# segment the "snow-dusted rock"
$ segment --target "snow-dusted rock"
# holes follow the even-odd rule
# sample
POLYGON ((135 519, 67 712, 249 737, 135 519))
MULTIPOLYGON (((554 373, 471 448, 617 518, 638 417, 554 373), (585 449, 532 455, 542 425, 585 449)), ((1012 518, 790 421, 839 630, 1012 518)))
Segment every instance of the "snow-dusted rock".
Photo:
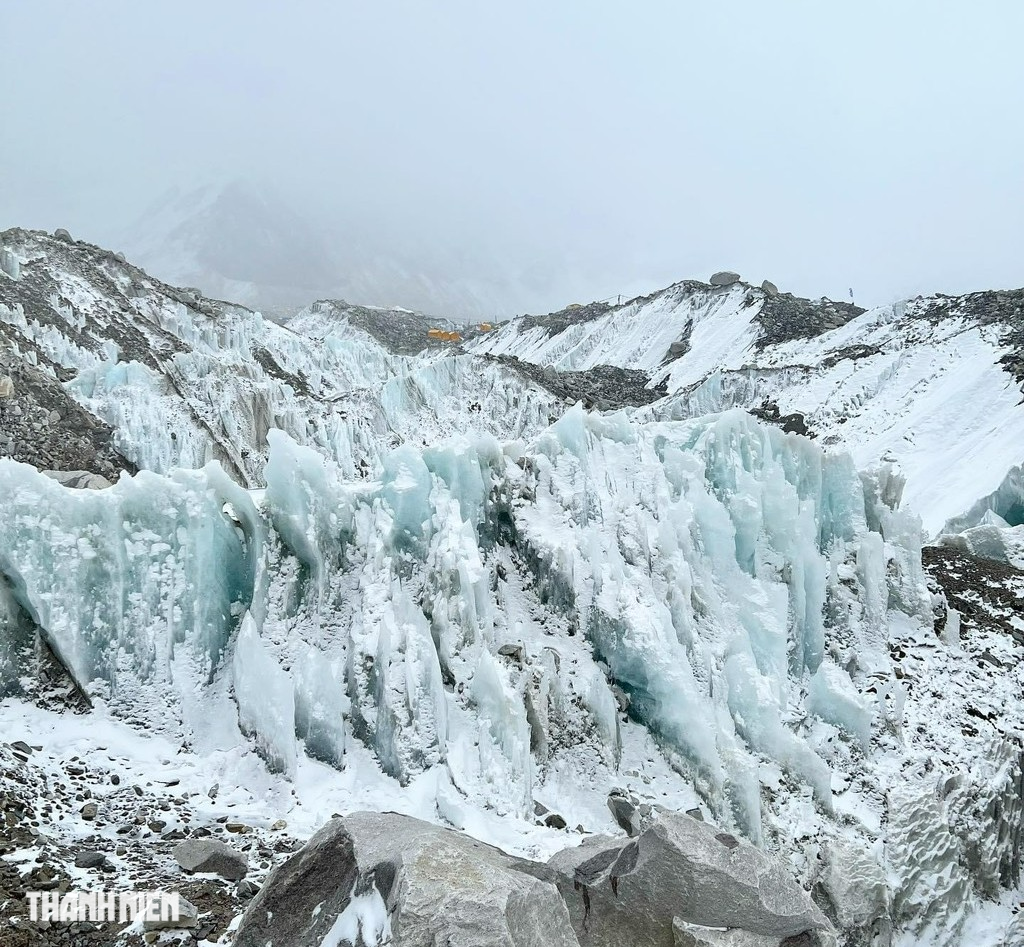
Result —
POLYGON ((711 275, 709 282, 711 286, 728 286, 739 281, 741 276, 737 273, 732 271, 719 271, 711 275))
POLYGON ((248 870, 248 859, 244 854, 216 839, 201 838, 182 841, 175 846, 172 856, 186 873, 214 873, 228 880, 238 881, 244 878, 248 870))
POLYGON ((616 947, 627 942, 635 947, 658 947, 671 942, 674 919, 706 927, 735 928, 751 933, 782 938, 819 930, 830 932, 832 926, 806 893, 795 882, 784 864, 717 827, 681 814, 658 811, 650 824, 636 838, 625 842, 598 836, 588 839, 581 846, 556 854, 548 864, 560 874, 559 887, 568 905, 574 926, 584 947, 616 947))
POLYGON ((397 947, 432 947, 437 944, 465 947, 578 947, 567 912, 554 884, 530 873, 526 864, 456 832, 393 813, 359 813, 329 822, 297 853, 275 870, 246 912, 234 940, 235 947, 318 947, 322 944, 393 944, 397 947))
POLYGON ((110 481, 100 475, 85 471, 44 470, 40 472, 66 487, 74 489, 87 489, 100 490, 111 486, 110 481))

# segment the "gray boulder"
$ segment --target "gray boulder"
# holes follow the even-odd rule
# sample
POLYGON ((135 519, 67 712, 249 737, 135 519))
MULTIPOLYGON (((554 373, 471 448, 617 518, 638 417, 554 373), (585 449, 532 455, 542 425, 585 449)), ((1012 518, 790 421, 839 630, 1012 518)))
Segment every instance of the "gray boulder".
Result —
POLYGON ((59 228, 54 231, 54 238, 67 243, 73 243, 74 241, 70 233, 65 228, 59 228))
POLYGON ((13 398, 14 392, 14 384, 13 380, 10 376, 4 375, 0 377, 0 399, 8 399, 13 398))
MULTIPOLYGON (((149 931, 175 930, 198 927, 199 909, 185 898, 179 896, 179 908, 177 920, 167 919, 144 919, 143 924, 143 931, 149 931)), ((158 907, 154 909, 154 913, 162 913, 158 907)), ((159 904, 160 900, 158 895, 153 900, 159 904)))
POLYGON ((523 862, 456 832, 393 813, 359 813, 329 822, 300 851, 273 872, 244 915, 234 941, 235 947, 318 947, 337 922, 354 936, 340 943, 378 944, 388 932, 395 947, 482 947, 579 947, 566 909, 546 867, 523 862))
POLYGON ((246 876, 248 869, 248 860, 246 856, 221 841, 206 838, 185 840, 176 845, 173 851, 173 856, 181 868, 188 873, 214 873, 227 880, 239 881, 246 876))
POLYGON ((766 279, 762 282, 761 287, 762 291, 771 296, 775 296, 779 294, 778 287, 772 282, 766 279))
MULTIPOLYGON (((581 944, 585 947, 673 947, 675 919, 699 927, 733 929, 782 939, 816 931, 831 932, 830 923, 781 862, 709 824, 685 815, 656 810, 636 837, 628 840, 597 836, 577 848, 561 851, 550 860, 581 944)), ((807 937, 810 946, 818 939, 807 937)))
POLYGON ((732 271, 720 271, 715 273, 711 276, 709 281, 712 286, 727 286, 740 281, 740 275, 732 271))

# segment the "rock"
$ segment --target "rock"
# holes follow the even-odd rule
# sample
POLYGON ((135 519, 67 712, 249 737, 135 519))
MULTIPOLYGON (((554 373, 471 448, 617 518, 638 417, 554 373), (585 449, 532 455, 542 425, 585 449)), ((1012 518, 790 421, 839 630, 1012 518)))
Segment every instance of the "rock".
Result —
POLYGON ((737 928, 746 932, 784 938, 815 931, 832 932, 830 923, 804 890, 794 881, 786 865, 715 827, 682 814, 653 810, 645 827, 629 842, 596 835, 576 848, 557 853, 547 864, 560 875, 558 883, 581 943, 589 947, 660 947, 673 941, 674 919, 700 927, 737 928))
POLYGON ((629 708, 631 704, 631 697, 623 691, 617 684, 611 684, 611 691, 620 712, 625 713, 629 708))
POLYGON ((79 868, 90 869, 104 867, 108 865, 106 857, 103 853, 94 851, 84 851, 78 853, 75 858, 75 866, 79 868))
POLYGON ((341 915, 355 924, 357 915, 363 919, 363 942, 378 943, 389 926, 395 947, 429 947, 438 943, 458 947, 579 947, 566 910, 545 866, 526 863, 459 833, 394 813, 359 813, 329 822, 297 853, 274 871, 246 911, 234 939, 234 947, 318 947, 341 915), (353 894, 362 899, 353 905, 353 894))
POLYGON ((678 357, 684 355, 689 349, 689 341, 677 340, 679 341, 672 342, 669 347, 669 355, 672 357, 678 357))
POLYGON ((720 271, 713 274, 710 278, 709 283, 714 286, 728 286, 739 281, 740 277, 738 273, 731 271, 720 271))
POLYGON ((517 663, 522 664, 524 655, 524 649, 522 644, 506 644, 499 648, 498 653, 500 656, 509 658, 517 663))
POLYGON ((770 296, 777 296, 779 293, 778 287, 773 283, 767 279, 762 282, 760 289, 770 296))
POLYGON ((106 478, 88 471, 73 471, 43 470, 42 473, 46 476, 57 481, 66 487, 76 489, 102 489, 112 486, 106 478))
POLYGON ((56 239, 68 243, 73 243, 74 241, 69 232, 63 228, 59 228, 54 231, 53 236, 56 239))
POLYGON ((84 820, 91 821, 96 819, 98 814, 98 807, 96 803, 88 803, 81 808, 81 815, 84 820))
POLYGON ((0 377, 0 399, 11 399, 14 395, 14 386, 13 379, 9 376, 5 375, 0 377))
POLYGON ((560 815, 556 813, 549 813, 544 820, 544 824, 548 827, 559 830, 565 829, 568 826, 566 820, 560 815))
POLYGON ((244 900, 248 900, 254 897, 261 890, 261 886, 247 879, 240 882, 236 889, 236 893, 239 898, 244 900))
MULTIPOLYGON (((178 920, 152 920, 148 919, 143 921, 143 931, 150 931, 171 930, 189 928, 194 928, 198 926, 198 908, 186 899, 179 896, 179 905, 178 920)), ((154 901, 159 903, 160 897, 155 897, 154 901)), ((154 911, 158 910, 154 906, 154 911)))
POLYGON ((188 873, 214 873, 228 880, 238 881, 246 876, 248 869, 248 861, 246 856, 222 842, 213 839, 183 840, 173 850, 173 856, 181 868, 188 873))
POLYGON ((285 830, 287 828, 287 824, 286 820, 280 819, 274 822, 270 827, 271 831, 276 832, 285 830))
POLYGON ((637 796, 631 792, 619 789, 615 789, 608 795, 607 804, 616 822, 629 836, 634 837, 639 834, 649 821, 652 810, 650 805, 641 805, 637 796))
POLYGON ((10 744, 12 749, 26 756, 33 754, 33 748, 23 741, 16 741, 10 744))
POLYGON ((225 824, 226 831, 233 834, 248 834, 252 832, 251 826, 238 822, 230 822, 230 821, 225 824))

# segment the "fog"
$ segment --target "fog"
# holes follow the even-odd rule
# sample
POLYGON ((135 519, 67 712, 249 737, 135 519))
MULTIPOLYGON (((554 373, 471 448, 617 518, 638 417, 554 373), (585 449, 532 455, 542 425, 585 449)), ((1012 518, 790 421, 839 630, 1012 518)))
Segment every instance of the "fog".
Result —
POLYGON ((470 279, 498 269, 512 281, 530 273, 542 305, 641 291, 729 267, 754 282, 768 277, 787 291, 875 304, 930 291, 952 292, 1024 285, 1024 107, 1024 6, 1014 2, 710 2, 484 2, 477 0, 346 2, 32 2, 3 4, 1 46, 5 83, 0 135, 0 226, 67 227, 77 236, 114 246, 141 212, 171 186, 185 188, 242 180, 268 187, 303 219, 329 221, 336 234, 421 257, 428 276, 437 253, 445 256, 444 275, 470 279))

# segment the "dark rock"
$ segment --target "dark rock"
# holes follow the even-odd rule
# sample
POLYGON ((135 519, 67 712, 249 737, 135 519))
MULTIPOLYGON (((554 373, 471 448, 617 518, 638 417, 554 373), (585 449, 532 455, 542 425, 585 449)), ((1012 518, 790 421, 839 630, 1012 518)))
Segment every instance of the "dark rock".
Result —
POLYGON ((94 851, 84 851, 78 853, 75 858, 75 867, 87 869, 105 867, 108 865, 106 857, 103 853, 94 851))
POLYGON ((715 273, 710 277, 709 282, 712 286, 726 286, 734 284, 740 280, 740 275, 732 271, 720 271, 715 273))
POLYGON ((509 658, 517 663, 522 664, 524 655, 524 649, 522 644, 506 644, 499 648, 498 653, 500 656, 509 658))
POLYGON ((261 886, 250 880, 246 879, 239 883, 236 889, 236 893, 239 898, 244 900, 248 900, 254 897, 261 890, 261 886))

